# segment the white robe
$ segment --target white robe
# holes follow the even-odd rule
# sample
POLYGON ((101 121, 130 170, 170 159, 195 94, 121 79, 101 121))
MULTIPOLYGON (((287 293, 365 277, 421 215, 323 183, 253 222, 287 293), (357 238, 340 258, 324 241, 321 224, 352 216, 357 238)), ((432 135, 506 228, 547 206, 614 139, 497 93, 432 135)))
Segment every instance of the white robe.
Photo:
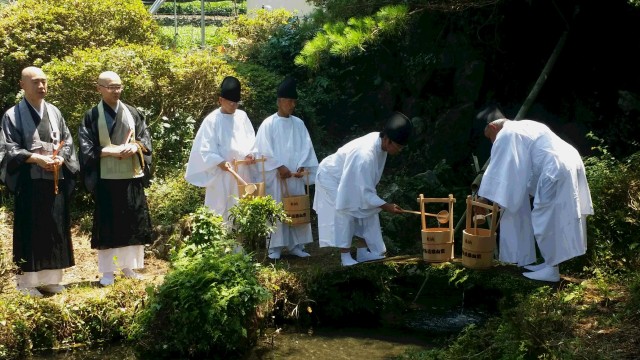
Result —
MULTIPOLYGON (((224 161, 241 160, 252 153, 255 141, 255 131, 249 119, 244 111, 238 109, 232 114, 224 114, 218 108, 205 117, 195 137, 186 170, 185 179, 190 183, 197 186, 206 188, 205 205, 228 221, 229 209, 237 203, 239 193, 237 181, 230 172, 222 170, 217 166, 224 161)), ((253 182, 249 168, 245 166, 239 168, 238 174, 247 182, 253 182)))
POLYGON ((491 151, 491 162, 484 175, 478 194, 497 203, 506 210, 501 220, 500 260, 525 265, 535 261, 535 248, 532 240, 533 236, 547 265, 555 265, 586 252, 586 216, 593 214, 593 207, 581 157, 575 149, 556 135, 544 124, 529 120, 507 121, 497 136, 491 151), (529 212, 529 195, 534 196, 533 210, 529 212))
POLYGON ((382 254, 387 251, 382 238, 379 219, 380 206, 387 203, 377 195, 376 188, 382 175, 388 152, 383 151, 381 147, 381 139, 377 131, 351 141, 323 160, 320 164, 316 178, 316 191, 314 199, 314 208, 318 215, 318 221, 319 243, 320 247, 332 247, 347 248, 351 247, 352 237, 356 235, 365 239, 370 251, 376 254, 382 254))
MULTIPOLYGON (((306 194, 306 184, 307 178, 312 185, 315 181, 315 175, 318 165, 318 161, 308 132, 302 120, 294 116, 281 117, 276 113, 265 119, 258 129, 255 148, 260 157, 262 155, 266 157, 265 165, 266 193, 272 196, 276 201, 281 202, 284 195, 282 180, 279 176, 277 168, 284 165, 292 172, 296 172, 298 168, 304 167, 310 173, 309 177, 297 178, 293 177, 286 179, 288 194, 292 196, 306 194)), ((296 245, 304 245, 313 241, 310 224, 291 226, 278 222, 269 242, 269 248, 287 247, 291 251, 296 245)))

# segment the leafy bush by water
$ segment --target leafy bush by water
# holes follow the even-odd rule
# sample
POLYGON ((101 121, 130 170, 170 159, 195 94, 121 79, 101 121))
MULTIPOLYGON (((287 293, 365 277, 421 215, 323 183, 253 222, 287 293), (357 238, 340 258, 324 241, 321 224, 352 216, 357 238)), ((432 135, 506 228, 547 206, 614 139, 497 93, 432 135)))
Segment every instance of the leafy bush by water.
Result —
POLYGON ((201 210, 193 217, 192 232, 188 244, 179 251, 170 272, 162 285, 150 290, 149 302, 138 318, 131 334, 131 338, 142 353, 153 358, 167 358, 184 357, 201 358, 214 355, 221 358, 237 356, 245 351, 255 342, 257 327, 257 306, 269 298, 269 292, 260 285, 256 275, 258 268, 247 255, 230 253, 236 243, 227 236, 225 228, 219 217, 212 217, 201 210))
POLYGON ((286 223, 290 220, 285 211, 281 202, 276 202, 270 195, 263 197, 247 197, 240 199, 236 205, 229 210, 229 220, 233 225, 233 232, 242 242, 244 247, 249 251, 255 251, 266 247, 266 242, 274 231, 277 222, 282 222, 286 223))
POLYGON ((20 359, 32 354, 37 350, 57 348, 73 348, 78 346, 112 342, 123 338, 133 320, 134 314, 141 305, 145 297, 142 284, 138 285, 128 281, 119 281, 100 296, 85 296, 85 290, 68 289, 72 294, 63 294, 53 297, 41 299, 34 299, 15 292, 0 294, 0 359, 20 359))

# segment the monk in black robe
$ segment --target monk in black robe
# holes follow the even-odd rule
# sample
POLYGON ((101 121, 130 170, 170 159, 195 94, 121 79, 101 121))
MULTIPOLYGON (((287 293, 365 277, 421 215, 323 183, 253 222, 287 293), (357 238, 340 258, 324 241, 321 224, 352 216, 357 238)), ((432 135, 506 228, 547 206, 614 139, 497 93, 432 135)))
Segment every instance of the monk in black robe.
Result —
POLYGON ((47 77, 40 68, 28 67, 22 71, 20 84, 25 96, 18 104, 7 111, 2 118, 2 130, 0 134, 0 178, 14 196, 13 260, 20 269, 16 278, 18 290, 35 298, 43 295, 38 289, 51 293, 57 293, 65 289, 61 284, 64 269, 74 265, 73 250, 70 228, 70 216, 69 207, 70 197, 75 185, 74 176, 79 170, 71 134, 59 109, 44 100, 47 90, 47 77))
POLYGON ((93 197, 95 204, 94 218, 91 241, 91 247, 98 250, 98 270, 103 274, 100 282, 104 287, 113 284, 115 272, 120 271, 124 277, 140 279, 141 275, 133 270, 144 268, 144 244, 151 243, 151 223, 144 188, 149 182, 151 159, 151 138, 142 114, 135 108, 120 101, 123 86, 120 78, 115 72, 107 71, 99 75, 97 89, 102 97, 102 101, 86 113, 79 130, 80 163, 84 184, 93 197))

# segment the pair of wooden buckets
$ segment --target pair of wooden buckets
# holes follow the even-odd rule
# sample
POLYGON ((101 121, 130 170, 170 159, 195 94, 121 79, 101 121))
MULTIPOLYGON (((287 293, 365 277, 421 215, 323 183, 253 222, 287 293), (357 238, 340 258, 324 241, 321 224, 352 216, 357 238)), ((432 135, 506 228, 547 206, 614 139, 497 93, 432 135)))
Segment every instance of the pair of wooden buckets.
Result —
POLYGON ((282 198, 283 207, 288 216, 291 218, 290 226, 304 225, 310 223, 310 208, 309 185, 309 171, 304 171, 298 174, 303 174, 306 178, 305 185, 306 193, 301 195, 290 195, 288 189, 286 179, 281 179, 283 197, 282 198))
MULTIPOLYGON (((466 228, 463 232, 462 259, 463 266, 473 269, 485 269, 492 266, 496 247, 496 231, 498 224, 498 204, 489 205, 472 200, 469 195, 466 200, 467 206, 466 228), (489 229, 477 227, 477 220, 472 224, 473 207, 479 207, 491 210, 492 215, 489 229)), ((430 263, 438 263, 451 261, 454 257, 453 205, 456 201, 451 194, 446 198, 424 198, 421 193, 418 199, 420 203, 422 226, 422 237, 423 259, 430 263), (426 203, 449 203, 448 220, 449 227, 427 228, 426 223, 426 215, 434 215, 426 213, 424 207, 426 203)))
POLYGON ((496 231, 498 224, 498 204, 489 205, 473 200, 468 196, 466 200, 467 205, 466 228, 463 232, 462 261, 463 266, 473 269, 485 269, 489 268, 493 265, 494 255, 496 247, 496 231), (491 220, 489 229, 477 227, 479 221, 477 217, 473 216, 473 210, 477 207, 483 208, 491 210, 491 220))

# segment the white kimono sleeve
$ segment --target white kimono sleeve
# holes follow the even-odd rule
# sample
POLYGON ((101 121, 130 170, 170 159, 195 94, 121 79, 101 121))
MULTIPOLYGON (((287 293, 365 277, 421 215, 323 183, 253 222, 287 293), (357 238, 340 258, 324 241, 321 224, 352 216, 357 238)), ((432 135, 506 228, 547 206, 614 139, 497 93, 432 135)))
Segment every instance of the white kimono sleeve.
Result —
POLYGON ((205 118, 196 135, 191 151, 186 171, 185 178, 188 182, 196 186, 205 187, 210 186, 217 172, 223 171, 216 166, 225 160, 220 154, 216 141, 217 137, 215 133, 216 129, 215 123, 217 118, 215 116, 205 118))
POLYGON ((336 203, 336 209, 358 218, 364 218, 380 212, 381 208, 386 202, 377 195, 376 187, 379 180, 379 167, 374 154, 372 151, 359 151, 355 150, 348 154, 345 160, 344 168, 338 189, 336 203))

